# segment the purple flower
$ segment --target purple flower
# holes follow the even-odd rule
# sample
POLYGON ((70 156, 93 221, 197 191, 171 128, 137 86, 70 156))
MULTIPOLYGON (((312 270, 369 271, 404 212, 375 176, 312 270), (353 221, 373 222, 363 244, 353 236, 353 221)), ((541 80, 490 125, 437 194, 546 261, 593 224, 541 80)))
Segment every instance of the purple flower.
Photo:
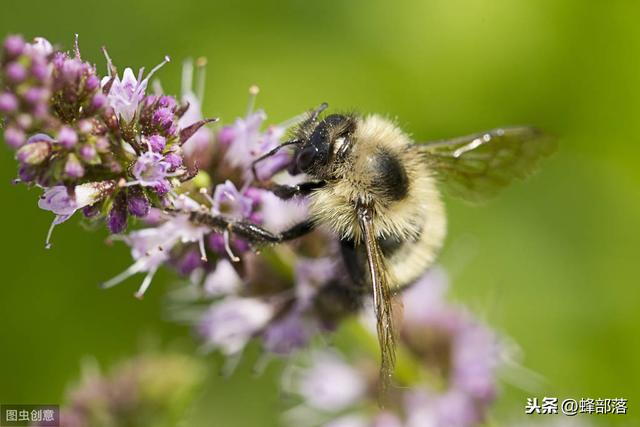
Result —
POLYGON ((181 275, 186 277, 204 265, 204 263, 198 250, 193 249, 189 249, 178 259, 174 261, 174 264, 180 274, 181 275))
MULTIPOLYGON (((187 215, 176 215, 160 225, 132 232, 121 238, 126 243, 131 247, 132 256, 135 262, 123 272, 103 284, 104 288, 111 287, 125 280, 132 275, 143 272, 147 273, 139 289, 136 293, 136 297, 141 298, 148 288, 157 269, 169 260, 171 255, 171 249, 179 243, 202 242, 205 234, 209 231, 206 227, 192 225, 187 215)), ((185 197, 181 203, 188 205, 192 208, 197 208, 197 203, 185 197)), ((182 208, 177 205, 177 209, 182 208)))
POLYGON ((236 187, 231 181, 227 180, 225 183, 217 185, 213 193, 212 204, 212 212, 215 214, 221 214, 231 218, 238 219, 246 218, 251 214, 253 206, 253 202, 251 198, 241 194, 236 187))
POLYGON ((128 207, 128 212, 137 217, 141 218, 146 217, 149 213, 151 206, 148 198, 142 188, 138 186, 133 186, 128 189, 127 199, 128 207))
POLYGON ((165 160, 161 154, 149 151, 141 154, 136 161, 132 169, 132 174, 137 180, 128 183, 128 185, 138 185, 152 187, 164 184, 167 178, 172 175, 168 172, 172 165, 165 160))
POLYGON ((276 354, 284 355, 289 354, 294 350, 302 347, 308 343, 311 337, 318 329, 316 321, 305 314, 298 304, 298 306, 289 310, 289 312, 277 318, 266 327, 262 334, 263 345, 266 350, 276 354))
POLYGON ((212 296, 221 296, 235 293, 241 289, 242 280, 230 262, 225 259, 220 259, 216 264, 216 269, 207 276, 204 282, 204 289, 207 295, 212 296))
MULTIPOLYGON (((402 295, 405 308, 402 332, 402 340, 417 358, 422 361, 427 369, 438 374, 446 386, 443 390, 427 390, 424 399, 430 402, 429 417, 435 417, 438 426, 470 426, 482 421, 488 406, 496 395, 496 383, 495 372, 500 362, 500 345, 494 333, 476 320, 465 310, 444 300, 443 295, 447 285, 446 276, 441 269, 434 268, 402 295)), ((409 405, 414 408, 423 408, 415 411, 414 417, 423 416, 424 403, 409 405)))
POLYGON ((260 131, 262 124, 267 117, 263 110, 259 110, 251 113, 245 118, 237 118, 233 125, 226 126, 221 129, 222 143, 228 146, 225 158, 231 165, 245 169, 249 168, 252 160, 260 154, 258 149, 262 135, 260 131))
POLYGON ((308 368, 288 373, 289 377, 284 377, 288 384, 284 388, 291 388, 305 399, 305 403, 313 408, 330 412, 339 412, 357 402, 364 397, 367 391, 367 383, 362 374, 355 368, 351 366, 338 353, 329 351, 316 351, 311 354, 308 368))
MULTIPOLYGON (((111 87, 107 96, 109 105, 115 112, 120 117, 127 123, 132 121, 138 110, 139 105, 143 98, 150 78, 157 70, 170 61, 169 57, 165 57, 164 61, 152 69, 152 70, 147 76, 143 78, 144 68, 140 69, 137 78, 135 76, 131 68, 126 68, 123 74, 122 81, 117 75, 112 77, 111 75, 102 79, 101 85, 104 89, 107 84, 111 83, 111 87)), ((109 59, 109 69, 111 67, 109 59)))
POLYGON ((264 327, 274 315, 274 307, 270 304, 255 298, 245 298, 229 297, 212 306, 200 321, 199 331, 209 347, 220 349, 225 355, 232 355, 241 351, 250 339, 264 327))
POLYGON ((115 187, 115 181, 103 181, 79 185, 74 188, 71 194, 67 188, 63 186, 57 186, 46 189, 43 195, 38 202, 38 206, 42 209, 51 211, 56 214, 55 218, 47 236, 46 245, 50 248, 50 238, 54 226, 65 221, 69 218, 78 210, 95 203, 102 199, 111 193, 115 187))

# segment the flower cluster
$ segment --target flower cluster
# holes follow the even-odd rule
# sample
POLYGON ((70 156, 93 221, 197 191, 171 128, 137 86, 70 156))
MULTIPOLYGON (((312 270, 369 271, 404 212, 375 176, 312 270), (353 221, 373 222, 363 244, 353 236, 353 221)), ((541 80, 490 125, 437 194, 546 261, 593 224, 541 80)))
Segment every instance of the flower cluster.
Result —
POLYGON ((126 68, 121 79, 106 52, 109 74, 103 77, 99 76, 94 65, 82 60, 77 40, 73 54, 56 50, 46 39, 38 38, 29 44, 20 36, 15 35, 5 38, 0 63, 0 113, 4 118, 4 135, 6 143, 15 150, 19 166, 19 182, 38 185, 45 190, 39 206, 57 214, 53 226, 65 220, 76 210, 82 209, 86 217, 105 218, 112 233, 120 233, 126 229, 128 216, 146 217, 151 207, 166 204, 166 195, 191 174, 184 165, 182 146, 208 121, 200 118, 189 124, 182 119, 192 107, 187 103, 180 103, 172 96, 146 94, 149 79, 169 58, 145 76, 143 68, 135 77, 131 68, 126 68))
MULTIPOLYGON (((283 201, 254 181, 252 171, 253 160, 278 145, 287 128, 307 117, 302 115, 279 125, 272 125, 262 130, 266 114, 261 110, 253 111, 257 88, 252 87, 247 116, 219 129, 215 136, 215 156, 200 163, 207 164, 192 181, 183 183, 180 194, 173 201, 173 206, 180 213, 168 215, 160 213, 154 226, 133 232, 121 238, 131 247, 135 262, 122 273, 105 283, 105 287, 112 286, 137 273, 147 274, 135 296, 141 297, 148 288, 154 274, 162 264, 172 265, 179 273, 190 278, 197 288, 197 299, 209 301, 209 305, 196 319, 197 330, 208 348, 220 350, 227 355, 238 355, 252 337, 260 337, 265 350, 278 354, 285 354, 306 344, 314 333, 335 328, 338 320, 355 308, 351 299, 341 291, 345 275, 340 264, 334 239, 323 231, 316 231, 294 243, 275 248, 252 248, 248 243, 226 231, 220 232, 191 222, 190 212, 205 212, 213 216, 222 216, 230 220, 246 220, 277 232, 303 220, 306 216, 305 200, 283 201), (256 249, 262 250, 261 256, 255 253, 256 249)), ((293 161, 290 153, 282 152, 261 162, 257 172, 261 180, 282 178, 277 174, 293 161)), ((198 162, 198 156, 190 156, 191 161, 198 162)), ((199 152, 208 152, 207 147, 203 145, 199 152)))
POLYGON ((71 389, 67 398, 68 402, 62 408, 60 416, 61 424, 67 427, 99 427, 133 425, 173 425, 183 414, 188 403, 202 382, 205 370, 198 361, 185 355, 170 354, 147 354, 125 361, 108 374, 101 374, 95 366, 86 369, 80 383, 71 389))
POLYGON ((466 310, 445 300, 446 279, 443 272, 437 268, 428 273, 403 295, 404 320, 400 333, 402 350, 398 370, 405 373, 396 375, 400 386, 392 389, 387 406, 381 412, 377 407, 376 383, 378 379, 374 362, 362 356, 344 356, 335 351, 319 350, 312 352, 303 365, 291 368, 285 377, 284 389, 301 397, 302 403, 288 412, 286 417, 290 425, 313 425, 361 427, 374 426, 397 427, 459 427, 474 426, 483 422, 488 408, 496 394, 495 372, 501 360, 500 344, 495 334, 471 316, 466 310))
MULTIPOLYGON (((245 116, 215 130, 208 128, 202 112, 205 60, 184 63, 181 99, 162 94, 158 83, 155 93, 147 94, 151 76, 170 59, 166 59, 147 74, 127 68, 120 75, 105 50, 108 74, 100 77, 94 65, 82 60, 77 40, 72 54, 61 52, 41 37, 28 44, 19 36, 9 36, 4 42, 0 64, 0 112, 4 118, 4 139, 17 154, 19 182, 41 187, 44 191, 38 206, 56 214, 47 238, 47 246, 54 226, 65 221, 79 210, 90 220, 105 220, 115 239, 130 247, 133 263, 121 273, 102 284, 107 289, 139 273, 145 276, 134 296, 142 298, 160 267, 169 266, 191 283, 185 289, 190 298, 174 298, 174 312, 178 317, 196 312, 196 316, 187 316, 207 348, 218 350, 226 356, 239 356, 251 339, 257 338, 266 352, 284 355, 307 344, 315 334, 334 330, 342 320, 364 306, 363 290, 354 288, 344 267, 336 236, 320 228, 293 242, 272 247, 254 247, 225 227, 211 228, 200 217, 249 222, 276 234, 308 218, 306 199, 281 200, 268 188, 275 183, 296 184, 295 178, 286 173, 294 162, 292 154, 283 149, 255 164, 256 160, 285 142, 286 131, 310 117, 307 112, 280 124, 265 126, 266 112, 254 107, 258 88, 250 87, 250 100, 245 116), (146 226, 125 233, 131 217, 140 218, 146 226)), ((403 294, 404 306, 397 379, 402 388, 393 389, 384 412, 377 410, 377 364, 356 354, 342 355, 335 352, 313 352, 308 368, 294 368, 286 377, 286 389, 301 397, 302 403, 287 414, 296 426, 311 423, 335 426, 407 426, 463 427, 481 424, 496 393, 495 373, 500 357, 496 336, 463 309, 444 300, 446 280, 436 268, 403 294)), ((132 373, 113 382, 97 377, 74 398, 67 417, 69 425, 91 424, 92 392, 109 404, 122 382, 135 389, 138 376, 132 373)))

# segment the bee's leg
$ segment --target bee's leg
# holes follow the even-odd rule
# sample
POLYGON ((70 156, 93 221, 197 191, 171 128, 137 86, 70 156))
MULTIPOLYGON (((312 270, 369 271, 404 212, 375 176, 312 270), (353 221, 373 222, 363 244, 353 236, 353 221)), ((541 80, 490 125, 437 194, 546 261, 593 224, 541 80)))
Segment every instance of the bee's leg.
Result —
POLYGON ((262 181, 258 176, 256 167, 258 163, 270 157, 282 148, 291 145, 296 145, 301 143, 302 141, 295 139, 296 140, 287 141, 275 147, 266 153, 257 158, 252 162, 251 167, 253 177, 255 181, 262 181))
POLYGON ((307 220, 295 225, 290 228, 279 233, 274 233, 267 230, 256 224, 246 221, 237 221, 220 216, 216 216, 200 212, 192 212, 190 218, 192 222, 210 227, 213 229, 221 232, 228 231, 246 240, 253 245, 257 245, 269 243, 279 243, 297 238, 309 233, 314 229, 315 225, 312 220, 307 220))
POLYGON ((307 195, 316 189, 323 187, 326 183, 323 181, 318 181, 316 182, 305 182, 295 185, 286 185, 274 184, 267 187, 268 190, 281 199, 286 200, 290 199, 295 196, 303 195, 307 195))

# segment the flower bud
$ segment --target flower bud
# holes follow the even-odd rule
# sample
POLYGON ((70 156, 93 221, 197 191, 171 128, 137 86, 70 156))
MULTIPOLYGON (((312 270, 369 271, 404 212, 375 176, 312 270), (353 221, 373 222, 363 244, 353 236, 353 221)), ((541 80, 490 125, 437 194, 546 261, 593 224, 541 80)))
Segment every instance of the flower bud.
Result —
POLYGON ((104 94, 100 93, 96 93, 91 100, 90 107, 91 111, 97 111, 103 109, 107 103, 107 98, 104 94))
POLYGON ((49 56, 53 51, 53 47, 51 43, 46 39, 42 37, 35 37, 33 42, 27 46, 32 53, 43 56, 49 56))
POLYGON ((95 158, 97 154, 96 150, 94 146, 90 144, 84 144, 80 149, 80 154, 83 160, 87 161, 85 162, 90 162, 95 159, 95 158))
POLYGON ((127 225, 127 210, 126 195, 125 191, 120 191, 117 195, 115 199, 112 207, 108 215, 107 223, 110 231, 115 234, 120 233, 126 229, 127 225))
POLYGON ((24 144, 25 140, 25 135, 23 131, 19 128, 12 126, 10 126, 5 129, 4 134, 5 142, 10 146, 15 149, 19 148, 24 144))
POLYGON ((80 133, 86 134, 90 134, 94 129, 94 127, 91 121, 91 120, 86 119, 84 120, 80 120, 77 124, 78 129, 80 133))
POLYGON ((160 135, 151 135, 148 139, 148 141, 151 147, 152 151, 156 152, 160 152, 165 148, 166 142, 166 138, 160 135))
POLYGON ((14 94, 7 92, 3 92, 5 93, 0 93, 0 112, 5 113, 10 113, 14 111, 18 108, 18 101, 14 94))
POLYGON ((3 45, 5 52, 8 57, 13 58, 18 56, 24 51, 25 43, 22 37, 18 35, 9 35, 5 40, 3 45))
POLYGON ((34 60, 31 66, 30 72, 33 77, 40 82, 43 82, 49 78, 50 74, 50 67, 46 62, 42 61, 34 60))
POLYGON ((72 148, 76 145, 78 141, 78 137, 74 129, 67 126, 63 126, 60 130, 58 134, 58 142, 64 147, 68 149, 72 148))
POLYGON ((8 80, 15 83, 20 83, 25 79, 26 75, 26 71, 23 65, 18 62, 11 62, 6 67, 5 73, 8 80))
POLYGON ((67 177, 72 178, 79 178, 83 176, 85 172, 83 165, 75 154, 72 153, 67 156, 67 158, 64 169, 64 173, 67 177))
POLYGON ((174 97, 163 95, 165 96, 160 96, 158 99, 158 106, 162 108, 166 108, 172 110, 176 109, 177 103, 174 97))
POLYGON ((102 136, 97 138, 96 143, 96 150, 101 153, 105 153, 109 152, 110 144, 108 138, 102 136))
POLYGON ((45 100, 48 94, 46 89, 39 87, 30 87, 24 95, 24 99, 31 105, 35 105, 45 100))
POLYGON ((179 154, 171 152, 172 153, 168 153, 165 157, 165 161, 167 161, 171 166, 171 168, 177 168, 183 165, 183 159, 179 154))
POLYGON ((85 88, 90 91, 93 91, 98 88, 100 84, 100 80, 99 79, 95 74, 92 74, 87 77, 87 79, 85 83, 85 88))
POLYGON ((140 186, 134 186, 129 188, 127 196, 128 212, 137 217, 144 217, 148 215, 150 210, 150 203, 146 195, 140 186))
POLYGON ((51 152, 51 147, 49 143, 45 141, 41 140, 36 142, 28 143, 20 148, 17 152, 17 159, 22 163, 32 165, 37 165, 41 163, 46 160, 49 156, 51 152))

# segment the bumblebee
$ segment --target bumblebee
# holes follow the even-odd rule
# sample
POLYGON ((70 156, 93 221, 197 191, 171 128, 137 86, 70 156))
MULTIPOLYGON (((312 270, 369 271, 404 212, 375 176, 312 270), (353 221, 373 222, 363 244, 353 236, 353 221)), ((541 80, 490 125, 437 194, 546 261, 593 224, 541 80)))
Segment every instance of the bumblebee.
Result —
POLYGON ((285 146, 295 146, 294 160, 289 169, 290 174, 305 174, 310 180, 297 185, 268 185, 269 189, 283 200, 302 195, 309 199, 309 218, 280 233, 272 233, 257 225, 244 221, 234 221, 202 212, 192 212, 192 220, 219 230, 228 230, 255 245, 282 242, 300 237, 320 225, 328 226, 340 239, 343 258, 354 283, 368 286, 373 296, 381 354, 381 384, 388 384, 395 365, 395 332, 392 299, 393 295, 412 283, 433 263, 446 235, 446 216, 439 188, 468 201, 479 202, 493 195, 516 178, 524 178, 534 171, 539 160, 555 150, 555 141, 534 127, 508 127, 451 139, 420 144, 415 142, 393 122, 378 115, 332 114, 320 117, 327 104, 321 104, 297 129, 292 139, 256 159, 253 166, 255 176, 255 165, 285 146))

